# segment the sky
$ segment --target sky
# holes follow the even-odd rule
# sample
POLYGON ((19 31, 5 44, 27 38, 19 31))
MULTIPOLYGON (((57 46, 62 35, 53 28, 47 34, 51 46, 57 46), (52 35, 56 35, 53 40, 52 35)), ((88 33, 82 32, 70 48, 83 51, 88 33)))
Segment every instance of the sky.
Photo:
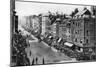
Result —
POLYGON ((54 13, 58 11, 60 13, 70 14, 76 7, 77 9, 78 7, 79 11, 83 10, 84 7, 87 7, 90 11, 90 6, 85 6, 75 5, 71 5, 67 4, 69 5, 65 4, 67 5, 63 4, 52 4, 48 3, 50 4, 46 3, 42 3, 30 2, 24 2, 16 1, 15 4, 15 10, 17 13, 17 15, 22 16, 36 15, 40 14, 41 13, 48 13, 46 12, 50 11, 54 13))

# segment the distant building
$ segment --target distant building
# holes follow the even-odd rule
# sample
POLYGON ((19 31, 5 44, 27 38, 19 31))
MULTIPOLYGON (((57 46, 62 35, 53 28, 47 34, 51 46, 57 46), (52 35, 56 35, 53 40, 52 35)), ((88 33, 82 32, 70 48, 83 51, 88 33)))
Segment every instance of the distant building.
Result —
POLYGON ((42 33, 40 34, 44 35, 46 31, 47 32, 50 32, 51 28, 50 27, 50 23, 49 25, 50 21, 50 20, 48 16, 50 15, 48 14, 44 13, 46 14, 42 14, 42 15, 41 19, 42 17, 41 21, 42 33))
POLYGON ((71 21, 71 28, 72 38, 72 42, 76 45, 83 47, 87 46, 90 47, 96 45, 96 18, 91 17, 91 12, 87 9, 84 10, 79 12, 75 15, 71 21))
POLYGON ((63 38, 64 39, 69 42, 72 42, 71 35, 71 23, 67 20, 69 19, 63 19, 65 20, 61 22, 63 23, 59 24, 59 37, 63 38))
POLYGON ((57 23, 53 23, 51 27, 52 31, 52 33, 53 37, 59 36, 58 35, 58 30, 57 32, 58 27, 57 29, 58 24, 57 23))
POLYGON ((59 37, 60 37, 67 40, 66 32, 69 30, 66 28, 66 24, 59 24, 59 37))
POLYGON ((29 15, 31 16, 27 16, 23 17, 25 18, 25 24, 23 25, 25 29, 26 29, 32 33, 38 35, 41 33, 41 29, 40 31, 41 27, 40 24, 40 20, 39 16, 33 15, 29 15))
POLYGON ((24 27, 28 29, 32 28, 32 24, 31 19, 32 21, 32 16, 25 16, 26 22, 24 26, 26 26, 24 27))
POLYGON ((56 32, 55 36, 59 36, 59 32, 60 34, 59 30, 59 26, 61 22, 61 19, 60 18, 56 18, 55 23, 54 21, 55 27, 55 32, 56 32))
POLYGON ((68 42, 72 42, 72 37, 71 28, 71 24, 68 20, 67 22, 67 24, 66 31, 67 29, 66 33, 67 39, 68 42))
POLYGON ((32 27, 34 31, 35 32, 39 32, 40 30, 40 20, 38 16, 33 16, 32 21, 31 19, 32 24, 31 22, 32 26, 32 27))

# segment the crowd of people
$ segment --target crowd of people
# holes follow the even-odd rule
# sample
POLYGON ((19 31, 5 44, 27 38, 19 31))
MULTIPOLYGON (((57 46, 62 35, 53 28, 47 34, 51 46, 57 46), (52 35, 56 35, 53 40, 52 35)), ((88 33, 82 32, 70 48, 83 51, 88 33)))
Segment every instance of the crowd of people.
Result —
MULTIPOLYGON (((34 58, 33 58, 31 66, 32 65, 36 65, 41 63, 38 63, 39 60, 38 57, 34 58)), ((43 57, 42 59, 42 63, 41 64, 45 64, 45 61, 43 57)))

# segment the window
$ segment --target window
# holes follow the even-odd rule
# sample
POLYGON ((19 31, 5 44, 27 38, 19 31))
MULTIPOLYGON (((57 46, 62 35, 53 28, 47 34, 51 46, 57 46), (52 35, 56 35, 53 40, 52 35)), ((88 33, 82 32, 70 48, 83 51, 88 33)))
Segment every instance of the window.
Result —
POLYGON ((78 22, 78 26, 79 28, 79 24, 78 22))
POLYGON ((82 43, 82 40, 80 38, 80 43, 82 43))
POLYGON ((77 38, 76 37, 75 42, 77 42, 77 38))
POLYGON ((70 38, 70 35, 69 36, 70 38))
POLYGON ((77 23, 76 21, 76 25, 77 27, 77 23))
POLYGON ((69 32, 70 34, 70 29, 69 32))
POLYGON ((78 29, 78 33, 79 35, 79 31, 78 29))
POLYGON ((89 31, 88 30, 86 31, 87 37, 89 35, 89 31))
POLYGON ((79 15, 77 15, 77 18, 79 18, 79 15))
POLYGON ((88 39, 86 39, 86 43, 88 43, 88 39))
POLYGON ((72 23, 75 24, 75 22, 72 23))
POLYGON ((64 27, 62 27, 62 31, 66 31, 66 28, 64 27))
POLYGON ((78 31, 76 29, 75 34, 78 34, 78 31))

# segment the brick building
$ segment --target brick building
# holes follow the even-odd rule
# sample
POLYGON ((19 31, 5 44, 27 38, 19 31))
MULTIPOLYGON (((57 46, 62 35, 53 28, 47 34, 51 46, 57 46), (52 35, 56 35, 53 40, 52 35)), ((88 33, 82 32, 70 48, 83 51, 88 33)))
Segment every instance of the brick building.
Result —
POLYGON ((71 21, 71 26, 72 38, 72 42, 76 45, 83 47, 88 47, 86 46, 90 47, 95 45, 96 43, 96 19, 94 16, 93 18, 91 12, 87 9, 84 10, 79 12, 75 15, 71 21))

